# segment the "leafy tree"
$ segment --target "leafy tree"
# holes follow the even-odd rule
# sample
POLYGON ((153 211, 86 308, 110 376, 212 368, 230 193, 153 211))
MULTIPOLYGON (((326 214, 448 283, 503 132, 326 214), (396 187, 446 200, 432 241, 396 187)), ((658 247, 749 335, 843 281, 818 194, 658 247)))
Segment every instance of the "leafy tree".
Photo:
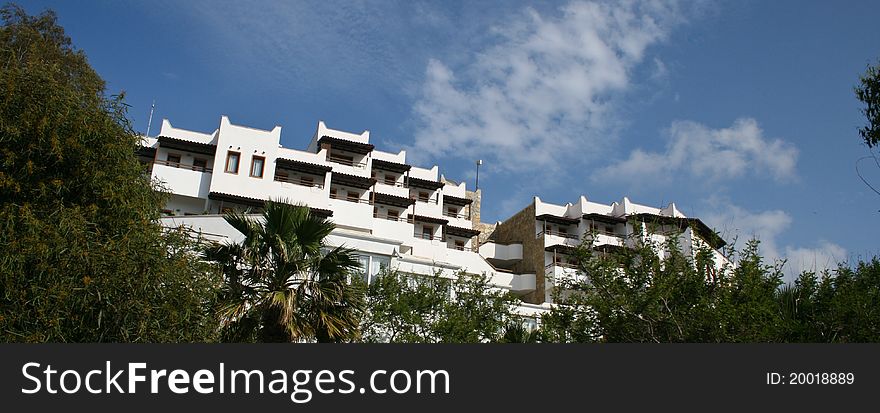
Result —
POLYGON ((540 331, 532 332, 534 331, 529 331, 523 323, 509 322, 504 328, 498 340, 500 343, 517 344, 529 344, 538 342, 541 335, 540 331))
POLYGON ((356 340, 359 336, 359 323, 363 306, 363 292, 356 283, 349 283, 349 279, 356 269, 358 264, 352 250, 343 247, 329 248, 324 241, 335 227, 334 223, 311 214, 308 207, 268 201, 259 220, 240 213, 226 214, 225 220, 245 236, 243 242, 218 245, 208 247, 204 255, 207 260, 215 263, 217 271, 225 280, 217 312, 224 324, 223 339, 230 341, 284 342, 299 341, 338 342, 356 340))
POLYGON ((589 245, 582 246, 577 253, 580 272, 588 276, 578 279, 559 280, 560 290, 555 293, 557 304, 543 320, 542 333, 545 341, 578 342, 698 342, 773 341, 777 314, 775 294, 780 275, 762 264, 757 254, 757 242, 749 243, 739 267, 715 272, 710 250, 699 250, 693 258, 682 253, 674 236, 662 246, 663 255, 658 254, 659 246, 648 242, 636 242, 636 246, 605 255, 594 254, 589 245))
POLYGON ((856 96, 865 106, 860 110, 867 120, 867 124, 859 129, 859 134, 868 146, 871 147, 880 143, 880 64, 874 66, 868 65, 865 73, 860 77, 860 84, 855 89, 856 96))
POLYGON ((871 261, 858 263, 855 267, 839 266, 833 274, 827 272, 816 282, 814 276, 805 275, 799 278, 800 285, 805 286, 803 295, 808 307, 802 312, 797 320, 806 325, 806 332, 799 337, 805 341, 828 342, 880 342, 880 261, 875 257, 871 261))
POLYGON ((4 89, 0 103, 0 297, 0 338, 4 341, 53 342, 166 342, 211 340, 216 331, 216 322, 207 310, 218 282, 207 274, 192 253, 194 244, 186 233, 163 231, 156 218, 166 196, 156 191, 133 154, 140 141, 131 129, 122 96, 106 97, 104 81, 90 66, 83 51, 76 50, 51 11, 31 17, 19 6, 7 5, 0 10, 3 25, 0 31, 0 85, 4 89))
POLYGON ((448 296, 451 286, 451 280, 439 277, 408 277, 393 271, 384 270, 366 289, 367 312, 361 325, 365 341, 376 342, 407 343, 422 343, 436 341, 433 328, 448 300, 448 296))
POLYGON ((373 342, 470 343, 499 341, 507 325, 521 321, 511 313, 517 299, 509 293, 492 288, 487 276, 461 272, 451 279, 445 278, 438 274, 433 277, 416 276, 400 274, 394 271, 387 271, 379 276, 368 288, 367 296, 368 310, 363 324, 365 340, 373 342))

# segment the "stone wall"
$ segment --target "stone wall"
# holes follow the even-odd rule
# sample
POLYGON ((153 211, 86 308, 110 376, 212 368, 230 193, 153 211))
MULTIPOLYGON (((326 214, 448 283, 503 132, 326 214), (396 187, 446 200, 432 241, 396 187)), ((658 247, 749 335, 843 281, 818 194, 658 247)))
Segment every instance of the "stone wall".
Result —
POLYGON ((535 291, 524 296, 523 300, 530 303, 539 304, 544 303, 545 293, 545 281, 546 271, 544 265, 544 236, 536 237, 535 224, 536 208, 534 200, 530 205, 505 221, 498 224, 492 234, 492 239, 499 243, 523 243, 523 259, 515 264, 511 270, 518 273, 536 273, 536 287, 535 291))
POLYGON ((480 213, 481 209, 481 190, 477 189, 476 191, 466 191, 466 198, 474 201, 465 209, 465 213, 470 214, 473 229, 480 231, 480 235, 473 239, 471 245, 474 251, 478 251, 480 245, 486 241, 491 235, 495 228, 495 224, 485 224, 481 222, 481 217, 480 213))

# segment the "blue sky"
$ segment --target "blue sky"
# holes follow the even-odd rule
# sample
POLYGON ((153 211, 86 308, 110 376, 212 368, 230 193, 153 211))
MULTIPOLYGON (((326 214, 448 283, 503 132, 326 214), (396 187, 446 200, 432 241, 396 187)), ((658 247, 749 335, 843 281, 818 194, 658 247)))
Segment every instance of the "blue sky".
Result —
MULTIPOLYGON (((108 83, 109 93, 125 91, 136 130, 145 131, 151 100, 157 100, 155 119, 169 118, 176 127, 212 132, 224 113, 235 123, 268 129, 281 124, 283 145, 303 149, 320 119, 333 128, 358 132, 368 128, 379 149, 395 151, 403 147, 420 166, 439 165, 447 178, 474 182, 474 160, 484 158, 479 181, 484 192, 483 221, 501 220, 528 204, 534 194, 551 203, 575 202, 581 193, 594 202, 611 203, 627 195, 632 201, 658 207, 672 201, 686 214, 702 218, 729 239, 761 238, 765 255, 775 258, 789 257, 790 272, 880 254, 875 240, 880 221, 880 198, 861 183, 855 173, 855 160, 869 153, 856 133, 863 120, 852 89, 866 65, 880 58, 880 3, 869 1, 825 2, 790 1, 668 2, 371 2, 103 2, 31 2, 21 3, 31 14, 52 7, 74 42, 108 83)), ((880 184, 880 170, 865 167, 868 178, 880 184)))

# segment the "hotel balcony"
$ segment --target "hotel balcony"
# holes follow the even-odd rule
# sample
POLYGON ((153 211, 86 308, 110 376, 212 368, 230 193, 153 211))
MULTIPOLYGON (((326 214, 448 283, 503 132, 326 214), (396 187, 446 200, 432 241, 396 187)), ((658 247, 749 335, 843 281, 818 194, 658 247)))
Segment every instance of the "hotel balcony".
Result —
POLYGON ((536 288, 536 274, 517 274, 497 269, 492 273, 491 284, 507 287, 513 294, 525 294, 534 291, 536 288))
POLYGON ((294 177, 290 178, 276 175, 274 178, 276 188, 272 192, 274 197, 286 199, 307 204, 312 207, 323 208, 327 208, 327 192, 322 182, 314 180, 305 180, 299 177, 294 177))
POLYGON ((382 238, 401 240, 408 239, 414 232, 414 225, 408 221, 406 217, 399 217, 389 216, 386 214, 382 215, 373 213, 373 235, 382 238))
POLYGON ((581 243, 580 238, 575 234, 565 233, 556 231, 544 230, 535 235, 538 237, 544 236, 544 243, 545 247, 557 245, 561 245, 569 247, 577 247, 581 243))
POLYGON ((586 278, 578 269, 576 265, 565 263, 552 263, 545 266, 546 276, 552 280, 556 284, 563 282, 582 282, 586 280, 586 278))
POLYGON ((596 232, 592 233, 588 233, 585 237, 588 241, 593 240, 593 247, 606 246, 615 246, 617 247, 624 246, 624 241, 622 236, 617 234, 605 232, 596 232))
POLYGON ((479 248, 479 253, 490 262, 494 264, 503 264, 510 263, 523 259, 523 246, 521 243, 501 244, 490 241, 482 244, 479 248))
POLYGON ((403 198, 410 198, 410 192, 407 186, 403 183, 399 182, 390 183, 382 180, 377 180, 375 187, 375 192, 403 198))
POLYGON ((460 212, 458 213, 451 213, 448 211, 444 210, 442 214, 444 218, 449 219, 449 224, 458 227, 471 227, 472 223, 467 213, 460 212))
POLYGON ((331 154, 327 156, 327 162, 332 164, 333 171, 346 174, 363 177, 370 177, 371 173, 365 160, 363 161, 353 160, 348 158, 337 156, 331 154))
POLYGON ((174 194, 197 198, 207 199, 210 189, 212 173, 212 168, 197 166, 175 162, 156 160, 153 166, 151 175, 153 179, 159 181, 174 194))
POLYGON ((375 147, 371 144, 327 136, 322 136, 318 141, 320 151, 327 151, 326 161, 332 164, 333 171, 356 176, 369 178, 371 175, 371 171, 369 167, 369 155, 375 147))
POLYGON ((339 199, 331 197, 329 200, 330 209, 334 212, 332 220, 338 225, 366 229, 372 229, 374 219, 372 219, 373 208, 368 199, 350 199, 345 198, 339 199))

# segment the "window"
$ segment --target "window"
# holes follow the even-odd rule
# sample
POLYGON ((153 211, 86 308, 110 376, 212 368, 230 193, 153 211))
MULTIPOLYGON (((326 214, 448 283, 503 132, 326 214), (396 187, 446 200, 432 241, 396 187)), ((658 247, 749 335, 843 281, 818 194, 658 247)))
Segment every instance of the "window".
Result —
POLYGON ((250 172, 250 176, 253 177, 262 178, 263 174, 265 159, 264 157, 254 156, 252 158, 252 163, 250 172))
POLYGON ((305 176, 301 176, 300 179, 300 183, 301 181, 302 185, 311 187, 314 186, 314 181, 313 177, 305 176))
POLYGON ((346 200, 350 202, 358 202, 360 197, 360 195, 356 192, 351 191, 347 191, 347 196, 346 200))
POLYGON ((379 217, 379 208, 375 206, 374 207, 373 216, 377 218, 379 217))
POLYGON ((239 167, 240 153, 236 152, 229 151, 227 156, 226 163, 225 171, 228 173, 237 174, 239 167))
POLYGON ((384 176, 384 180, 385 184, 395 186, 397 177, 392 175, 385 174, 384 176))
POLYGON ((463 250, 465 249, 465 245, 464 241, 458 240, 456 240, 455 243, 455 249, 464 251, 463 250))
POLYGON ((202 170, 206 169, 207 163, 208 162, 204 159, 200 158, 195 158, 193 161, 193 169, 200 170, 198 169, 202 170))
POLYGON ((448 207, 447 210, 447 216, 453 217, 457 217, 458 213, 457 209, 454 207, 448 207))
POLYGON ((166 159, 168 163, 171 163, 180 164, 181 160, 181 156, 178 154, 168 153, 166 159))
POLYGON ((287 172, 283 172, 278 170, 276 170, 275 176, 275 180, 278 181, 289 181, 289 175, 287 172))
POLYGON ((614 227, 610 226, 606 226, 605 229, 606 233, 613 234, 614 232, 614 227))
POLYGON ((397 220, 399 217, 399 213, 397 210, 393 210, 389 209, 388 211, 387 209, 387 216, 389 220, 397 220))
POLYGON ((337 189, 335 188, 331 188, 330 191, 330 197, 334 199, 338 198, 337 197, 337 189))
POLYGON ((419 192, 418 195, 418 200, 422 202, 428 202, 430 198, 430 194, 427 192, 419 192))
POLYGON ((369 283, 370 256, 357 255, 358 263, 358 269, 364 282, 369 283))
POLYGON ((427 226, 423 226, 422 231, 422 238, 425 239, 432 240, 433 238, 433 227, 427 226))

